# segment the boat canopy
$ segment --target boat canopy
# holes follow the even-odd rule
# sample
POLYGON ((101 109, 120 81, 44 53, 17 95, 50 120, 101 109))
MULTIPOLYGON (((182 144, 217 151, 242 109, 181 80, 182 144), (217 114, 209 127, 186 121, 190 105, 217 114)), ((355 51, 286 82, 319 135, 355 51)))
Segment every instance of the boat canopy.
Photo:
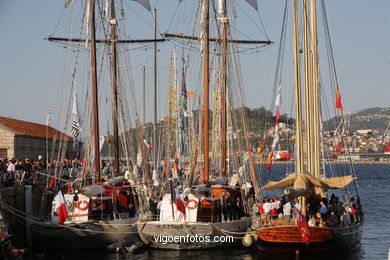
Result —
POLYGON ((297 175, 296 173, 293 173, 279 181, 270 181, 262 188, 265 190, 272 190, 292 186, 294 186, 294 189, 305 189, 311 186, 327 189, 339 189, 344 187, 351 183, 353 180, 352 176, 346 176, 330 178, 322 179, 318 179, 308 174, 301 174, 297 175))

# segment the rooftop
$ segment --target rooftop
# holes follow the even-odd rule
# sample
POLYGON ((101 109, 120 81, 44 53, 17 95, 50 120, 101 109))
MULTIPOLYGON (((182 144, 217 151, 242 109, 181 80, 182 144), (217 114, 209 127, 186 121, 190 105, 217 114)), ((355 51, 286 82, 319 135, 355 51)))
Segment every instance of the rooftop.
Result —
POLYGON ((47 136, 49 139, 68 140, 68 141, 73 140, 73 138, 63 133, 52 127, 36 123, 4 117, 0 117, 0 128, 11 131, 15 134, 36 137, 46 138, 46 128, 47 130, 47 136))

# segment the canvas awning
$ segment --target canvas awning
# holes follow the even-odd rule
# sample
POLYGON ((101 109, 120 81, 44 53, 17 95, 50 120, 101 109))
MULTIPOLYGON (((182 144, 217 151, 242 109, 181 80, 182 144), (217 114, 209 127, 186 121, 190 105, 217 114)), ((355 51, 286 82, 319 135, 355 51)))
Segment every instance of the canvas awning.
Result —
POLYGON ((308 188, 308 184, 311 186, 327 189, 338 189, 342 188, 346 186, 352 182, 353 178, 352 176, 346 176, 330 178, 322 179, 318 179, 308 174, 302 174, 298 175, 293 173, 279 181, 270 181, 262 188, 265 190, 272 190, 292 186, 294 186, 294 189, 303 189, 308 188))

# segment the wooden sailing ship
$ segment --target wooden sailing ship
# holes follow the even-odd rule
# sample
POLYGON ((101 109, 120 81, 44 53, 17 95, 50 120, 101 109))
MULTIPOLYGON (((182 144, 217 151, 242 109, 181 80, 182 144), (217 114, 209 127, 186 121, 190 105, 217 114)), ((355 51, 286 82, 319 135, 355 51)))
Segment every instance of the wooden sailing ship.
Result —
MULTIPOLYGON (((303 40, 305 91, 304 103, 301 97, 301 81, 300 48, 298 31, 298 0, 292 0, 294 59, 294 86, 295 116, 296 122, 295 129, 295 171, 279 181, 271 181, 261 188, 264 193, 282 190, 287 201, 296 202, 302 207, 301 212, 297 205, 293 214, 295 218, 289 221, 286 213, 269 221, 259 220, 259 216, 253 216, 252 228, 256 233, 256 246, 259 251, 266 252, 279 252, 295 254, 302 252, 316 252, 340 250, 350 250, 359 246, 362 237, 364 218, 352 165, 348 169, 348 175, 339 170, 333 174, 340 177, 325 178, 325 165, 321 165, 321 138, 320 115, 321 111, 320 100, 319 73, 317 43, 317 0, 303 0, 302 7, 303 40), (327 202, 327 197, 330 191, 338 193, 345 204, 335 204, 341 212, 325 213, 319 218, 318 208, 320 201, 327 202), (303 104, 305 113, 305 126, 302 118, 303 104), (357 200, 355 201, 350 197, 356 194, 357 200)), ((342 112, 342 108, 337 83, 336 98, 336 108, 342 112)), ((275 106, 280 106, 280 102, 275 102, 275 106)), ((322 2, 323 11, 325 6, 322 2)), ((325 89, 321 85, 321 90, 325 89)), ((277 122, 275 127, 277 132, 277 122)))
MULTIPOLYGON (((102 40, 96 39, 96 10, 102 7, 104 3, 94 0, 86 0, 85 4, 84 15, 86 27, 86 39, 48 37, 48 41, 56 41, 66 44, 77 43, 79 48, 85 43, 90 59, 89 63, 88 85, 90 89, 86 98, 89 113, 87 117, 91 119, 88 125, 83 126, 87 133, 87 144, 84 159, 84 164, 78 179, 64 179, 58 170, 49 178, 47 183, 38 185, 26 185, 1 190, 1 206, 5 222, 9 230, 19 242, 25 241, 27 245, 35 249, 75 249, 98 248, 103 249, 116 242, 121 241, 132 244, 137 238, 136 223, 140 215, 146 214, 146 201, 145 183, 139 184, 142 179, 150 183, 148 160, 144 155, 139 162, 132 164, 128 154, 126 160, 130 168, 125 176, 119 176, 119 118, 125 121, 123 101, 119 104, 118 90, 121 83, 119 75, 117 49, 118 44, 137 42, 130 40, 118 40, 117 24, 120 19, 116 17, 116 4, 114 0, 107 1, 107 17, 110 33, 104 34, 109 38, 102 40), (99 130, 98 81, 102 77, 98 76, 99 68, 97 64, 97 43, 109 44, 111 48, 109 55, 111 63, 112 110, 114 154, 113 172, 114 178, 108 180, 108 176, 102 176, 101 169, 99 130)), ((81 131, 80 119, 72 111, 72 115, 76 117, 73 122, 67 118, 65 122, 72 122, 72 132, 76 127, 77 133, 81 131)), ((76 106, 75 88, 76 80, 74 71, 72 83, 73 106, 76 106)), ((138 140, 138 145, 141 152, 144 148, 142 141, 138 140)), ((65 7, 72 5, 72 1, 66 1, 65 7)), ((122 147, 129 144, 122 140, 122 147)), ((75 51, 77 63, 79 51, 75 51)), ((156 40, 144 40, 142 42, 152 42, 156 40)))
MULTIPOLYGON (((170 180, 170 187, 162 198, 160 211, 155 220, 149 219, 141 219, 138 224, 138 232, 143 242, 154 248, 187 250, 222 247, 229 247, 242 242, 236 238, 232 234, 246 232, 249 227, 248 207, 244 207, 244 200, 239 173, 235 174, 237 181, 230 185, 228 175, 232 176, 234 172, 228 172, 227 133, 228 97, 228 68, 227 64, 228 52, 228 43, 270 44, 270 41, 237 41, 229 39, 229 23, 226 9, 227 1, 219 1, 219 14, 218 19, 221 23, 221 38, 210 38, 209 25, 209 13, 210 5, 209 0, 202 0, 201 29, 200 37, 177 35, 165 33, 164 36, 178 39, 194 41, 200 40, 201 44, 203 64, 203 109, 199 121, 199 142, 192 146, 194 152, 191 157, 188 178, 183 184, 178 181, 181 190, 170 180), (209 106, 210 100, 209 96, 210 70, 210 51, 209 44, 210 40, 220 45, 221 50, 220 105, 220 110, 217 114, 220 119, 221 132, 220 151, 213 154, 218 154, 220 165, 213 167, 213 175, 211 179, 209 132, 210 128, 209 106), (198 183, 195 179, 195 168, 199 167, 198 158, 198 148, 203 144, 203 160, 202 175, 198 183), (213 241, 216 236, 226 236, 232 238, 231 241, 213 241), (183 239, 166 242, 165 237, 180 237, 183 239), (201 239, 195 239, 195 235, 201 239)), ((244 143, 249 154, 246 162, 249 166, 251 174, 254 175, 253 159, 249 147, 248 134, 245 120, 241 118, 243 121, 244 143)), ((168 164, 169 160, 167 155, 164 178, 167 183, 169 175, 168 164)), ((169 136, 172 126, 168 118, 168 149, 171 142, 169 136)), ((237 159, 236 164, 237 169, 244 164, 242 155, 241 160, 237 159)), ((196 141, 196 137, 190 136, 189 141, 196 141)), ((182 88, 181 93, 185 95, 186 90, 182 88)))

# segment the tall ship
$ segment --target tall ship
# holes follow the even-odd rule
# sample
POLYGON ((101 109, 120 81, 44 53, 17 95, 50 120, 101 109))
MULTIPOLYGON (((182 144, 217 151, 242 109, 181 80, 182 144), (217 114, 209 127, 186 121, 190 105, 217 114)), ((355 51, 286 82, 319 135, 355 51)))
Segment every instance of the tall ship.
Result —
MULTIPOLYGON (((136 223, 140 217, 148 214, 148 191, 151 184, 151 168, 149 161, 148 149, 145 144, 142 131, 137 125, 135 132, 137 137, 132 139, 124 129, 130 129, 130 110, 127 106, 130 95, 128 92, 135 87, 126 79, 130 77, 125 70, 120 69, 121 65, 128 65, 123 54, 123 46, 136 41, 124 37, 125 33, 123 26, 125 11, 118 12, 119 1, 112 0, 108 1, 87 0, 77 1, 65 1, 64 13, 71 16, 71 21, 82 21, 77 34, 70 28, 71 35, 66 37, 49 36, 47 40, 62 46, 68 55, 68 62, 74 65, 65 81, 61 95, 60 104, 64 104, 66 108, 61 110, 59 123, 66 134, 60 133, 48 147, 58 147, 47 153, 47 171, 35 171, 36 177, 33 182, 22 181, 14 187, 5 188, 0 190, 2 216, 9 232, 18 243, 22 242, 34 249, 71 249, 104 248, 119 241, 131 243, 138 239, 136 223), (111 138, 113 159, 102 160, 101 151, 104 142, 100 130, 103 111, 107 122, 114 129, 111 138), (71 173, 65 170, 69 165, 64 157, 68 148, 63 142, 73 139, 73 148, 79 158, 73 164, 71 173), (78 102, 82 97, 84 106, 80 107, 78 102), (101 96, 106 96, 105 108, 101 96), (112 164, 112 167, 106 167, 102 164, 112 164), (103 172, 102 168, 113 170, 103 172), (81 64, 85 65, 84 75, 81 64)), ((138 123, 137 111, 132 111, 138 123)), ((150 10, 150 6, 143 6, 150 10)))
MULTIPOLYGON (((249 143, 249 136, 244 108, 242 86, 238 68, 237 45, 242 44, 269 45, 271 41, 233 40, 230 24, 234 22, 233 8, 228 11, 228 7, 235 1, 218 0, 218 12, 210 0, 204 0, 197 3, 190 3, 197 5, 192 10, 201 10, 198 15, 199 36, 166 33, 162 35, 182 44, 179 48, 183 50, 181 83, 177 78, 177 64, 176 51, 172 52, 170 71, 170 98, 165 136, 167 145, 165 149, 164 170, 161 175, 161 201, 158 214, 152 219, 141 219, 137 224, 140 237, 144 243, 153 248, 187 250, 221 247, 230 247, 242 242, 234 234, 246 232, 250 226, 249 214, 253 203, 253 188, 250 183, 250 179, 254 174, 253 156, 249 143), (194 98, 202 107, 194 112, 189 101, 192 95, 187 87, 193 76, 189 72, 194 72, 196 83, 201 77, 203 84, 200 91, 196 91, 199 102, 194 98), (196 74, 191 57, 201 58, 200 77, 196 74), (230 241, 214 239, 222 236, 233 239, 230 241), (209 97, 213 86, 213 100, 209 97), (174 237, 181 238, 170 241, 165 240, 174 237), (215 37, 210 36, 212 27, 214 31, 215 37), (174 157, 173 171, 170 163, 174 157), (217 21, 216 25, 211 26, 212 21, 217 21), (212 100, 213 107, 209 109, 212 100)), ((247 1, 256 8, 256 1, 247 1)))
MULTIPOLYGON (((355 172, 352 164, 340 165, 327 164, 323 159, 325 146, 321 133, 324 126, 322 122, 326 114, 325 102, 322 102, 327 87, 331 87, 335 103, 335 109, 339 114, 343 114, 339 84, 337 77, 324 1, 308 0, 299 1, 295 0, 286 2, 281 40, 279 49, 281 53, 285 47, 285 32, 287 27, 290 7, 287 3, 291 3, 292 10, 291 15, 293 32, 294 82, 295 132, 293 139, 295 148, 295 170, 288 172, 280 180, 270 181, 261 187, 261 192, 258 197, 261 217, 253 215, 252 228, 256 234, 256 248, 262 252, 276 252, 298 254, 305 252, 344 251, 351 250, 359 247, 363 232, 364 216, 357 186, 355 172), (324 70, 320 70, 318 54, 317 21, 317 10, 322 10, 323 25, 325 34, 324 39, 328 56, 330 80, 328 84, 323 80, 324 70), (299 32, 299 13, 302 18, 302 37, 299 32), (302 74, 304 78, 304 89, 301 88, 301 78, 302 74), (301 65, 301 55, 303 60, 301 65)), ((288 85, 282 80, 281 67, 278 67, 277 85, 275 89, 275 103, 276 119, 273 144, 271 153, 275 151, 279 138, 278 128, 281 104, 281 94, 282 86, 288 85)), ((339 141, 345 140, 347 136, 339 135, 339 141)), ((272 162, 267 168, 272 168, 272 162)))

